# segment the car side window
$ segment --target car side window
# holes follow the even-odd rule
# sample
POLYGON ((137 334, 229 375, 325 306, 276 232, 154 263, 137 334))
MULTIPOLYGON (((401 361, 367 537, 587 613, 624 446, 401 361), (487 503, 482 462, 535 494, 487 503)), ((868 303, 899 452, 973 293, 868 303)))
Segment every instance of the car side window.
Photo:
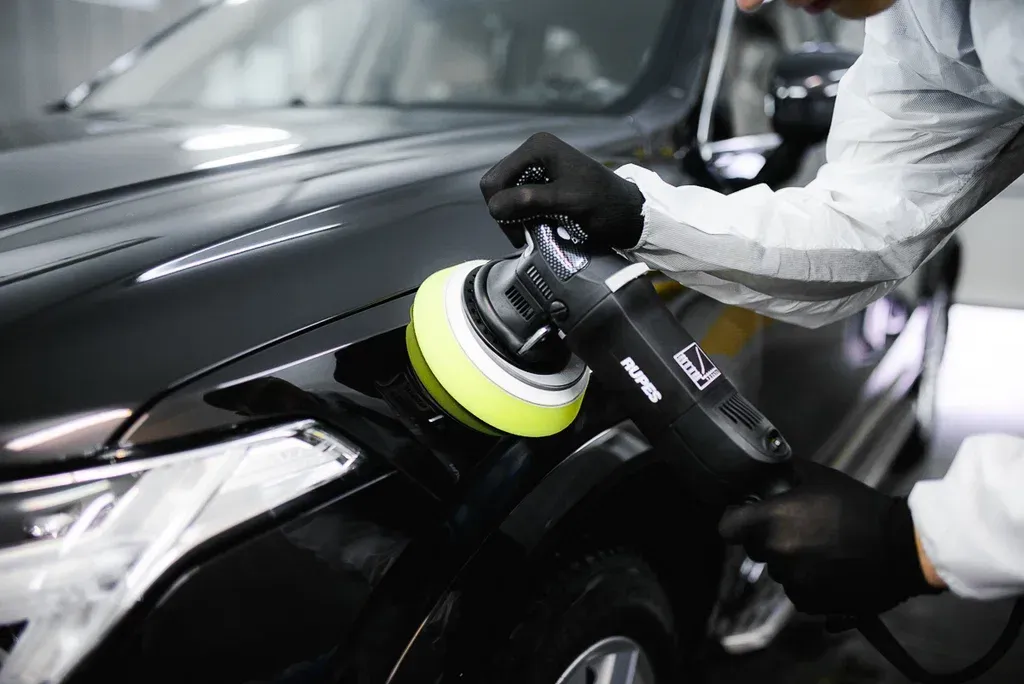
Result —
POLYGON ((193 100, 198 106, 206 108, 235 108, 276 106, 298 99, 315 105, 331 95, 325 86, 335 81, 338 65, 346 63, 360 33, 371 19, 367 3, 353 3, 343 15, 341 5, 334 0, 315 0, 300 5, 269 26, 262 26, 213 55, 209 60, 165 87, 160 99, 172 102, 193 100))
POLYGON ((434 0, 251 0, 241 3, 217 3, 162 41, 131 57, 131 66, 88 97, 86 108, 105 110, 151 106, 226 109, 312 105, 440 106, 601 111, 641 84, 641 78, 674 4, 671 0, 596 0, 451 2, 434 0), (613 30, 617 39, 607 40, 613 30))
POLYGON ((405 55, 383 70, 389 69, 386 91, 370 95, 405 104, 458 102, 521 105, 519 104, 573 102, 600 108, 626 94, 645 64, 657 37, 658 17, 663 15, 668 5, 660 0, 647 0, 639 4, 639 18, 635 18, 615 0, 567 0, 544 14, 527 5, 517 13, 506 7, 461 8, 458 12, 418 10, 416 21, 404 30, 400 40, 407 44, 405 55), (603 39, 609 24, 629 23, 630 38, 611 46, 603 39), (588 14, 599 17, 593 22, 582 20, 588 14))
MULTIPOLYGON (((411 54, 395 83, 395 98, 401 101, 443 101, 467 95, 501 97, 501 67, 511 43, 530 39, 512 32, 493 41, 481 41, 479 35, 454 35, 445 25, 427 21, 413 28, 411 54)), ((564 81, 592 82, 602 77, 600 67, 593 52, 573 29, 560 26, 548 26, 543 29, 543 36, 537 50, 535 77, 537 81, 564 81)))

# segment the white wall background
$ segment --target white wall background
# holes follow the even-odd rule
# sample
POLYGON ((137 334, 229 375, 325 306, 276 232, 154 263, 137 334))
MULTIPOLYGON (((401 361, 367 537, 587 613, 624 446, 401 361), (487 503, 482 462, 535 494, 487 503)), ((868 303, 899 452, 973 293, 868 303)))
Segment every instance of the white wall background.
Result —
POLYGON ((1024 180, 1018 180, 967 221, 958 231, 963 245, 963 261, 961 279, 956 297, 957 301, 968 304, 1024 309, 1024 265, 1021 258, 1024 253, 1024 180))
POLYGON ((201 4, 201 0, 0 0, 0 121, 32 115, 47 103, 58 99, 125 51, 201 4))

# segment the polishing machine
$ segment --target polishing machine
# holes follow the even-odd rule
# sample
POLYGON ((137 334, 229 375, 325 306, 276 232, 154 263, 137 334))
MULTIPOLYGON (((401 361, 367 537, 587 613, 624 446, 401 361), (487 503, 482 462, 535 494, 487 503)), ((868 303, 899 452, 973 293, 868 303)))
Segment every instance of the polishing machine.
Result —
MULTIPOLYGON (((566 217, 553 217, 526 228, 527 246, 517 258, 468 262, 437 272, 424 282, 414 300, 406 340, 414 372, 437 405, 462 424, 484 433, 539 437, 556 434, 570 425, 578 413, 592 373, 605 385, 656 450, 682 471, 694 494, 710 503, 740 502, 782 490, 791 477, 791 449, 777 428, 743 397, 666 306, 648 276, 650 269, 611 250, 584 249, 582 229, 566 217)), ((540 172, 534 169, 524 179, 535 179, 540 172)))

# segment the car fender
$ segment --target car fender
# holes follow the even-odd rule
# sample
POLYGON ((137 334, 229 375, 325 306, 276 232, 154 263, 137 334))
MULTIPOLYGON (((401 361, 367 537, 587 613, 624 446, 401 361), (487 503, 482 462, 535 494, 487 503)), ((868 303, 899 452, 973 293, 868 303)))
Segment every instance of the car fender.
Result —
MULTIPOLYGON (((583 515, 622 480, 661 461, 631 422, 622 422, 595 435, 538 476, 536 469, 547 458, 546 449, 534 440, 516 440, 478 476, 450 517, 450 539, 478 539, 480 543, 471 549, 457 543, 448 550, 459 561, 444 563, 453 569, 443 585, 430 592, 430 601, 421 603, 416 622, 405 624, 406 638, 389 646, 395 657, 387 671, 366 672, 367 660, 358 669, 362 675, 388 682, 448 681, 475 665, 488 654, 489 627, 497 630, 518 605, 518 591, 527 589, 525 578, 538 551, 557 542, 559 526, 572 515, 583 515)), ((423 558, 418 554, 403 561, 407 569, 423 558)), ((350 653, 364 651, 364 643, 350 649, 350 653)), ((392 621, 396 615, 393 609, 385 611, 392 621)))

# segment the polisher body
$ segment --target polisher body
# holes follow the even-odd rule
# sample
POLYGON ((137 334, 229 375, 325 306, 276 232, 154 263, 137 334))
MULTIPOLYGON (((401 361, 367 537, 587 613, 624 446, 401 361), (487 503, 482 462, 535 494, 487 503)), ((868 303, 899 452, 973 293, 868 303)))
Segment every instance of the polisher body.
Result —
MULTIPOLYGON (((650 270, 644 263, 632 263, 616 251, 584 247, 587 233, 568 216, 534 218, 524 226, 527 246, 518 257, 488 262, 467 262, 432 275, 417 292, 407 336, 413 375, 420 380, 425 400, 466 427, 482 432, 537 437, 555 434, 571 424, 580 409, 591 374, 615 395, 625 412, 662 456, 680 471, 694 496, 718 505, 755 499, 789 488, 792 478, 791 449, 777 429, 739 393, 669 310, 646 276, 650 270)), ((535 168, 524 174, 519 183, 548 182, 543 169, 535 168)))
POLYGON ((477 297, 494 301, 514 287, 543 315, 531 317, 529 326, 521 326, 507 310, 502 317, 507 332, 518 327, 517 334, 503 338, 506 344, 545 326, 553 326, 567 348, 589 368, 596 379, 613 392, 625 412, 659 452, 683 472, 695 495, 714 503, 728 503, 760 498, 791 486, 791 448, 767 418, 746 400, 669 310, 647 276, 649 269, 612 252, 585 254, 558 231, 539 225, 531 230, 527 248, 518 259, 495 263, 477 289, 477 297))

